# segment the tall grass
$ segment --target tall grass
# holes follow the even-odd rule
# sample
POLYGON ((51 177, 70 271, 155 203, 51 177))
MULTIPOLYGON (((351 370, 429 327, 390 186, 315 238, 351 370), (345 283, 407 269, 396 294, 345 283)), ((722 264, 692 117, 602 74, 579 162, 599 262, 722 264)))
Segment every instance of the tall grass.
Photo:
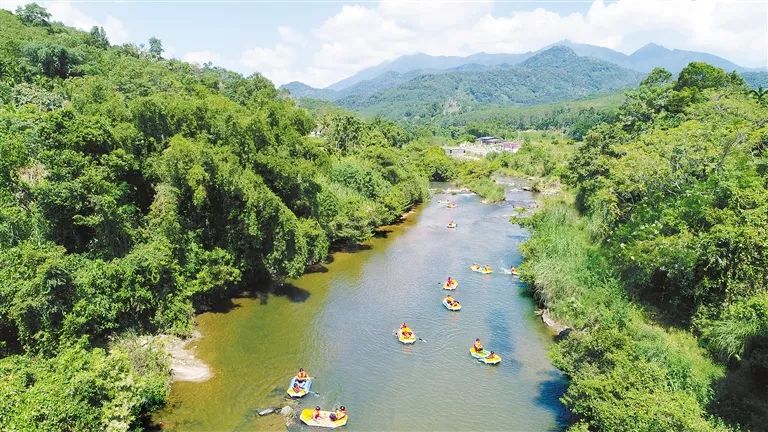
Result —
POLYGON ((532 237, 523 245, 524 262, 521 267, 523 280, 529 283, 538 301, 558 319, 574 329, 569 336, 553 348, 553 360, 570 378, 569 387, 563 399, 578 419, 573 430, 667 431, 672 430, 725 430, 724 425, 705 410, 714 397, 713 382, 723 376, 723 369, 714 363, 698 345, 696 340, 689 332, 666 329, 652 322, 638 305, 630 298, 594 239, 599 233, 599 226, 579 216, 571 203, 559 199, 546 202, 543 209, 526 223, 533 231, 532 237))

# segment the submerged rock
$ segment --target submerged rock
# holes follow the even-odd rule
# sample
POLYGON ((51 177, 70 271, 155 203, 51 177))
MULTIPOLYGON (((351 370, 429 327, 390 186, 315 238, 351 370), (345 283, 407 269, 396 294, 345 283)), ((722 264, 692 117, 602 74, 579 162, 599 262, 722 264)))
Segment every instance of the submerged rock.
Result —
POLYGON ((548 309, 541 309, 536 311, 536 314, 541 316, 543 322, 556 333, 556 338, 561 338, 566 336, 571 332, 571 328, 566 325, 559 322, 552 318, 548 309))
POLYGON ((258 415, 261 416, 272 414, 278 411, 278 408, 276 407, 269 407, 271 408, 262 409, 258 411, 258 415))
POLYGON ((293 416, 295 413, 294 409, 290 406, 285 405, 280 411, 280 414, 286 417, 293 417, 293 416))

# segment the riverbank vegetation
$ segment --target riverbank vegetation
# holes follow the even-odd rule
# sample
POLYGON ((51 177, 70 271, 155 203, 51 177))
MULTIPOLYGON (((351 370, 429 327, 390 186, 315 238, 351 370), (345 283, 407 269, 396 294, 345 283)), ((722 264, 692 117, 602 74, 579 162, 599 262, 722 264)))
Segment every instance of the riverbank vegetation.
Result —
POLYGON ((504 200, 504 187, 493 179, 499 176, 504 176, 530 179, 532 183, 532 189, 537 192, 542 192, 555 189, 559 190, 560 176, 565 175, 568 167, 567 162, 576 149, 575 142, 558 131, 518 131, 514 136, 522 143, 522 147, 515 153, 505 152, 490 152, 480 159, 463 161, 457 165, 457 181, 481 196, 487 202, 496 202, 504 200))
POLYGON ((189 334, 193 312, 240 289, 264 287, 271 281, 300 275, 307 265, 323 260, 334 247, 366 240, 377 226, 396 221, 404 211, 427 197, 427 181, 452 176, 453 164, 441 151, 424 142, 409 143, 414 137, 392 122, 376 119, 368 122, 341 112, 317 119, 280 94, 271 83, 258 74, 246 78, 223 69, 164 59, 161 41, 152 38, 146 46, 112 46, 100 27, 84 33, 51 21, 46 9, 31 4, 12 13, 0 11, 0 198, 0 430, 128 430, 136 427, 144 414, 162 405, 168 390, 168 365, 163 353, 151 343, 135 343, 135 336, 160 333, 189 334))
POLYGON ((768 141, 768 109, 749 93, 740 77, 702 63, 692 63, 675 79, 665 70, 655 69, 635 91, 630 92, 615 121, 598 125, 589 130, 561 178, 573 190, 574 202, 553 201, 527 223, 534 233, 524 247, 523 274, 542 304, 575 330, 554 349, 555 362, 572 378, 564 400, 578 418, 574 430, 675 430, 762 429, 768 419, 768 362, 767 292, 768 268, 768 172, 766 168, 768 141))

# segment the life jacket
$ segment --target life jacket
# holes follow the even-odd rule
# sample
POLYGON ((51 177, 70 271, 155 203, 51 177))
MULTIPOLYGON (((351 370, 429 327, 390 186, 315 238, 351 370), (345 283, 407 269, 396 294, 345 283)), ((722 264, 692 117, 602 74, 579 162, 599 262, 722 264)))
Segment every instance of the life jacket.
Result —
POLYGON ((297 377, 301 379, 305 379, 308 378, 308 373, 307 375, 306 371, 300 371, 299 373, 298 371, 297 377))

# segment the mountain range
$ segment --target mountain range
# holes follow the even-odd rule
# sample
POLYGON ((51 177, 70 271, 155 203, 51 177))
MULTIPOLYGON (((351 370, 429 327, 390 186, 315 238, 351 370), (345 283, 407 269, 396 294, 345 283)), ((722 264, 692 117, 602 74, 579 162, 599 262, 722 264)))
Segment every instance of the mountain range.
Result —
POLYGON ((537 104, 582 97, 636 85, 645 73, 660 65, 675 74, 692 61, 702 61, 727 70, 741 72, 749 82, 766 78, 767 72, 757 72, 740 66, 720 57, 708 53, 670 49, 651 43, 628 55, 603 47, 574 43, 564 40, 537 51, 518 54, 496 54, 480 53, 464 57, 452 56, 408 55, 371 67, 322 89, 295 82, 280 86, 296 98, 310 98, 331 101, 343 107, 367 114, 398 118, 417 117, 466 110, 480 104, 505 106, 537 104))

